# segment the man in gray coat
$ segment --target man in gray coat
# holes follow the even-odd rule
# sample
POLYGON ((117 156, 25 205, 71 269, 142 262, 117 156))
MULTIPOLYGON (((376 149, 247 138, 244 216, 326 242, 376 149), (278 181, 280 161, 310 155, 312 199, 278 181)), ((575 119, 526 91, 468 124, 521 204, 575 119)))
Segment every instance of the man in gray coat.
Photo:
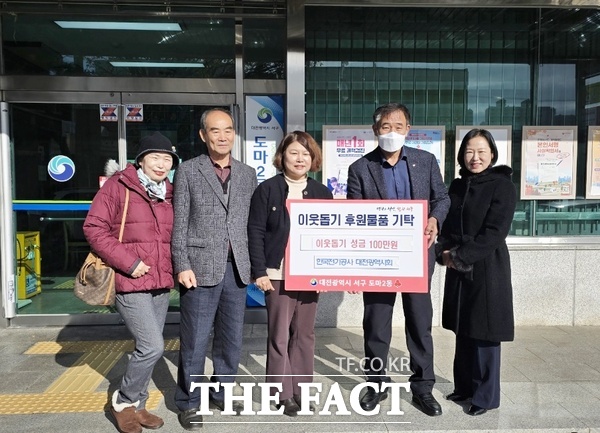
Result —
MULTIPOLYGON (((394 102, 378 108, 373 115, 373 130, 378 139, 378 147, 349 166, 347 186, 347 199, 372 199, 427 200, 429 205, 427 226, 424 234, 428 239, 429 289, 435 264, 434 251, 431 247, 449 210, 450 202, 435 156, 429 152, 404 146, 404 140, 410 129, 410 113, 406 106, 394 102)), ((405 319, 405 330, 412 374, 410 378, 413 403, 427 415, 434 416, 443 414, 441 407, 432 394, 435 379, 431 330, 432 320, 432 308, 431 297, 429 293, 402 293, 402 301, 405 319)), ((368 381, 379 384, 378 390, 370 387, 360 400, 361 407, 368 411, 373 410, 379 402, 387 398, 387 389, 381 390, 382 383, 391 381, 386 372, 392 333, 392 318, 396 296, 396 292, 364 292, 363 296, 364 308, 363 324, 365 359, 365 373, 368 381)))
MULTIPOLYGON (((196 414, 200 405, 199 391, 190 392, 191 383, 201 381, 210 337, 213 329, 212 358, 214 369, 211 382, 234 382, 240 358, 247 285, 251 281, 247 231, 247 223, 251 197, 257 185, 256 170, 231 157, 231 152, 235 138, 234 122, 230 113, 222 109, 211 109, 202 114, 200 136, 207 145, 208 153, 184 162, 177 169, 174 180, 174 224, 172 238, 172 251, 174 270, 180 286, 180 346, 177 385, 175 402, 180 411, 178 418, 182 427, 188 431, 202 428, 202 416, 196 414)), ((223 389, 210 390, 210 403, 223 411, 223 389)))

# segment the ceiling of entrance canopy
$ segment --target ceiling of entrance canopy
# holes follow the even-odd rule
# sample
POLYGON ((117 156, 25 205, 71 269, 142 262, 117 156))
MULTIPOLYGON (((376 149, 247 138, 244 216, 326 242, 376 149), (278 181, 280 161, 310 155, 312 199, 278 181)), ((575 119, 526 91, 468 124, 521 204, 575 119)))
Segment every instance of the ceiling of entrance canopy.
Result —
POLYGON ((121 15, 131 13, 153 16, 174 16, 181 15, 188 16, 229 15, 237 17, 250 16, 285 15, 286 0, 201 0, 197 1, 189 0, 99 0, 92 1, 87 0, 61 0, 57 1, 41 0, 4 0, 1 5, 0 11, 10 13, 20 12, 51 13, 75 13, 113 15, 121 15))
POLYGON ((280 75, 285 54, 285 37, 284 2, 280 1, 207 1, 203 2, 131 1, 101 2, 64 1, 60 2, 39 1, 5 2, 0 7, 2 18, 2 40, 5 57, 5 73, 11 75, 126 76, 183 78, 235 78, 235 63, 236 25, 242 23, 244 56, 251 67, 264 69, 264 75, 275 68, 280 75))

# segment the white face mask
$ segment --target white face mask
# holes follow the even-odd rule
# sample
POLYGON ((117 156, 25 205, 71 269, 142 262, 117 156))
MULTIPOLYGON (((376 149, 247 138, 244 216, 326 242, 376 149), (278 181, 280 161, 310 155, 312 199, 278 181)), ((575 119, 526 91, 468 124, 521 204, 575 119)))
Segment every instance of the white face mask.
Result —
POLYGON ((405 135, 400 134, 395 132, 388 132, 390 133, 379 135, 378 138, 378 144, 381 149, 387 152, 393 153, 401 149, 405 142, 405 135))

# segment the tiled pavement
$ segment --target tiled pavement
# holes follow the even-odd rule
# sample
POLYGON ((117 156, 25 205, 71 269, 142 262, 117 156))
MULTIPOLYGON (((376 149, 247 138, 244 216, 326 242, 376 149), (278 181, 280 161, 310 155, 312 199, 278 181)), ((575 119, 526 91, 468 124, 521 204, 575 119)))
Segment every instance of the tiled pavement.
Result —
MULTIPOLYGON (((352 407, 351 391, 364 381, 355 371, 362 353, 361 328, 318 328, 314 383, 322 383, 321 401, 316 406, 322 412, 330 401, 329 410, 336 415, 317 414, 290 418, 280 415, 256 415, 227 416, 215 411, 214 415, 205 417, 204 431, 208 433, 277 432, 467 432, 471 431, 534 432, 600 432, 600 327, 519 327, 516 332, 516 341, 502 345, 502 406, 479 417, 470 417, 464 412, 468 406, 444 401, 442 396, 452 391, 453 333, 434 327, 435 355, 437 382, 434 393, 443 406, 444 415, 433 418, 426 416, 410 403, 410 394, 401 389, 398 400, 390 398, 382 403, 379 414, 370 416, 359 415, 352 407), (404 414, 389 415, 392 408, 404 414), (348 415, 339 414, 345 405, 348 415)), ((58 328, 16 328, 0 329, 0 432, 117 432, 104 408, 124 369, 127 351, 132 349, 125 328, 117 326, 58 328)), ((165 419, 164 433, 181 432, 173 402, 178 345, 176 325, 168 325, 165 331, 167 351, 155 370, 148 407, 165 419)), ((264 325, 246 325, 243 354, 238 379, 239 383, 256 383, 264 380, 266 330, 264 325)), ((394 382, 406 383, 408 371, 402 369, 407 355, 403 328, 395 328, 391 356, 398 368, 394 382)), ((252 392, 253 411, 262 410, 259 389, 256 385, 252 392)))

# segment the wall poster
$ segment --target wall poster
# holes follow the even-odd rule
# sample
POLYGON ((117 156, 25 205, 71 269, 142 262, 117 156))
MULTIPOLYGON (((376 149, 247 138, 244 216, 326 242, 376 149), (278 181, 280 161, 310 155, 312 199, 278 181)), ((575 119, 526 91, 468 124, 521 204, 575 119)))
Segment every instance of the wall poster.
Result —
POLYGON ((589 199, 593 198, 596 199, 600 198, 600 126, 590 126, 588 130, 588 140, 587 163, 586 194, 586 198, 589 199))
POLYGON ((521 186, 521 200, 552 199, 574 199, 576 195, 574 181, 576 177, 577 126, 523 126, 521 186))
POLYGON ((444 159, 445 161, 445 126, 412 126, 406 138, 405 145, 411 147, 427 151, 433 154, 436 158, 443 178, 444 178, 445 168, 444 159))
POLYGON ((323 154, 322 181, 332 192, 335 199, 342 199, 346 197, 348 167, 355 161, 369 152, 375 149, 377 145, 376 139, 371 125, 323 125, 323 141, 322 146, 323 154))

